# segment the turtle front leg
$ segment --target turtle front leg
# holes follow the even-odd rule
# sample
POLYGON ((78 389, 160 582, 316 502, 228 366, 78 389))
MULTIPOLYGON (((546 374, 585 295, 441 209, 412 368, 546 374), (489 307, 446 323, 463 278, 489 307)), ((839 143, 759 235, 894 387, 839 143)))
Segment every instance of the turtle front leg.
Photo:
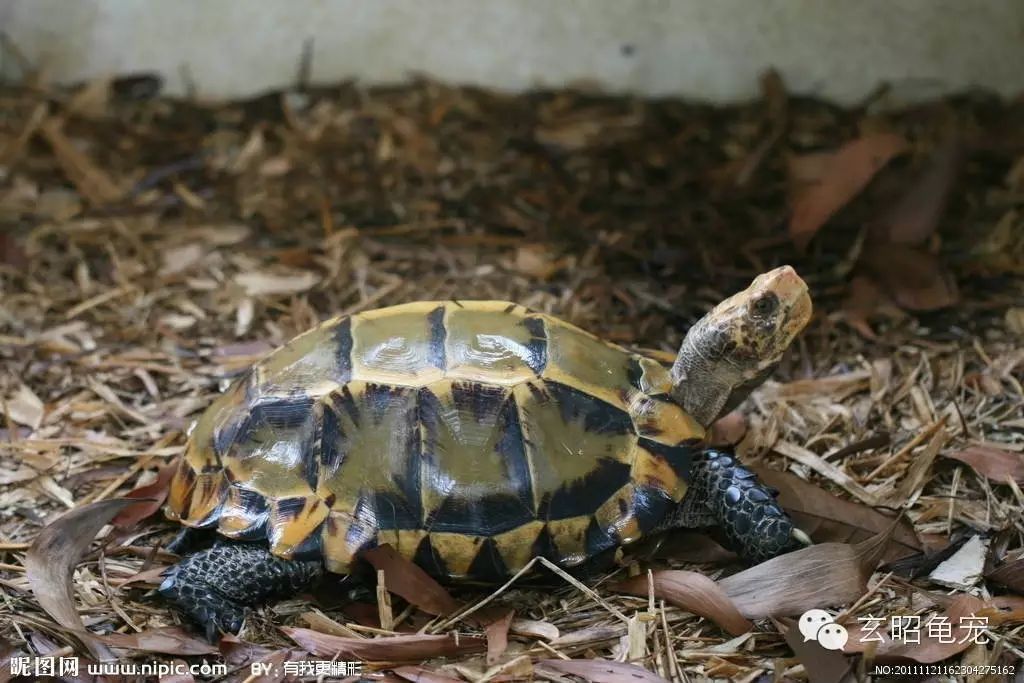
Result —
POLYGON ((273 556, 265 546, 219 540, 214 546, 186 557, 178 564, 168 570, 158 592, 176 606, 179 610, 204 627, 207 639, 213 642, 219 631, 237 633, 241 627, 248 608, 260 605, 275 597, 283 597, 297 592, 323 574, 323 567, 320 561, 289 560, 273 556))
POLYGON ((754 473, 740 464, 730 450, 709 448, 697 454, 692 465, 691 478, 686 494, 678 510, 665 526, 690 528, 704 526, 714 526, 721 529, 728 543, 743 559, 757 563, 810 544, 810 539, 804 532, 797 528, 775 500, 777 493, 760 482, 754 473))

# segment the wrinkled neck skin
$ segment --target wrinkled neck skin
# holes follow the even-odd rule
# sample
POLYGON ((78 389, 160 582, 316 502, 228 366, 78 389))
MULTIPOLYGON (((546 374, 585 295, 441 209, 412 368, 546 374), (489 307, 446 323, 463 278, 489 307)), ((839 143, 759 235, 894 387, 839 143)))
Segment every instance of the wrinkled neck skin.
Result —
POLYGON ((729 347, 729 338, 726 330, 720 330, 713 327, 707 315, 692 327, 684 339, 678 355, 671 371, 674 399, 700 424, 707 428, 716 420, 740 404, 773 370, 778 362, 768 362, 762 368, 751 362, 744 363, 729 347))

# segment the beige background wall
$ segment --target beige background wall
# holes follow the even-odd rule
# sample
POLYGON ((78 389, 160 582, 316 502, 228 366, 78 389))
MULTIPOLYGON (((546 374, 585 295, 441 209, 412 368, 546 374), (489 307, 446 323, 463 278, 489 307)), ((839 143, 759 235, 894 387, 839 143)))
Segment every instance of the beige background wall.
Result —
MULTIPOLYGON (((720 101, 744 98, 756 93, 758 74, 769 65, 781 70, 791 91, 821 95, 846 103, 862 97, 882 81, 889 81, 900 98, 919 98, 979 85, 1010 95, 1024 90, 1024 0, 541 0, 0 0, 0 25, 35 63, 46 64, 56 79, 73 82, 108 73, 154 70, 164 74, 169 91, 181 94, 186 71, 203 97, 239 96, 294 83, 304 41, 313 39, 313 80, 326 83, 355 77, 366 82, 395 82, 416 71, 452 82, 490 85, 512 90, 585 81, 613 91, 682 95, 720 101)), ((15 70, 7 58, 0 67, 9 74, 15 70)))

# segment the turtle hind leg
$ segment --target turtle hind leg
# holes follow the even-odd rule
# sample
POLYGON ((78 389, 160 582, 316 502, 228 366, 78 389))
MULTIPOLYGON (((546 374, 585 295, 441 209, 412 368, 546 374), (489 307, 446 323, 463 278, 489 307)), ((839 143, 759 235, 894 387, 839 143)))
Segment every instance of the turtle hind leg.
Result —
POLYGON ((694 459, 688 491, 671 521, 673 527, 713 526, 721 530, 727 544, 744 559, 756 563, 809 544, 807 535, 797 528, 775 500, 777 493, 760 482, 754 473, 740 464, 731 452, 723 449, 709 448, 698 454, 694 459))
POLYGON ((265 546, 244 543, 218 542, 212 547, 188 556, 167 572, 158 592, 189 617, 204 627, 207 638, 212 642, 220 631, 236 633, 240 630, 248 608, 260 605, 272 598, 293 594, 309 584, 324 572, 320 561, 289 560, 273 556, 265 546))

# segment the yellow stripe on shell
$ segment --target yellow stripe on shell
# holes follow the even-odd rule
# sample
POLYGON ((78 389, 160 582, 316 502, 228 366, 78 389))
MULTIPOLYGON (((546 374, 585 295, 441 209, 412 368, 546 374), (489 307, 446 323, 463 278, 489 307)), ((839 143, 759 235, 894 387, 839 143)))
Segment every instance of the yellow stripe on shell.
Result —
POLYGON ((279 500, 271 500, 269 507, 268 529, 271 553, 281 557, 290 558, 296 549, 312 535, 326 518, 329 512, 325 503, 315 496, 306 496, 306 501, 302 509, 295 514, 287 514, 279 500))

